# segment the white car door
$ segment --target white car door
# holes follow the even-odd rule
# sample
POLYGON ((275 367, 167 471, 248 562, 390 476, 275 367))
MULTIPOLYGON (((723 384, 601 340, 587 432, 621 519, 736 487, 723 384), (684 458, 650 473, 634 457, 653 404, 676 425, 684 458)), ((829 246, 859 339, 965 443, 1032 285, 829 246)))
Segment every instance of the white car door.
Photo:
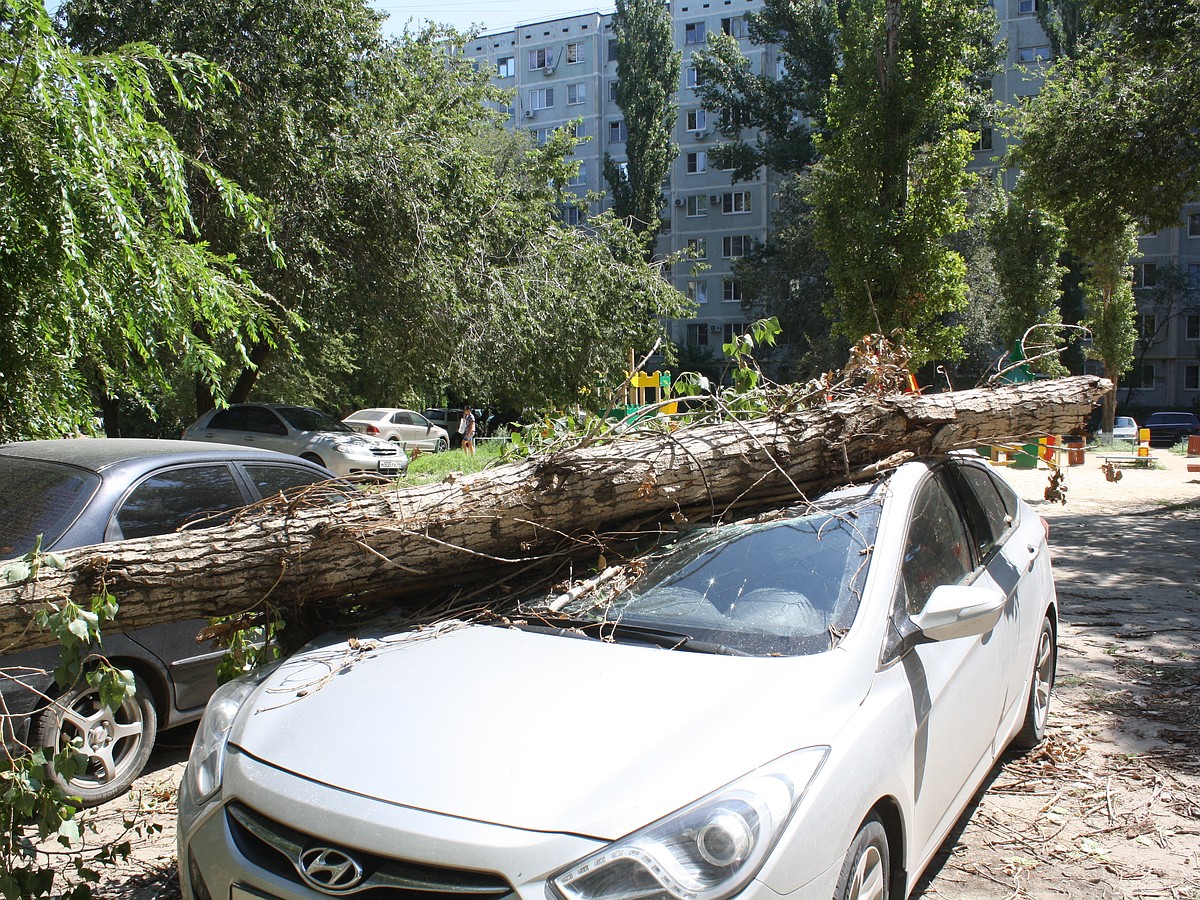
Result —
MULTIPOLYGON (((992 762, 993 741, 1005 695, 1005 647, 994 629, 985 635, 930 642, 915 641, 900 658, 908 683, 914 715, 913 836, 922 857, 938 843, 961 809, 964 793, 972 790, 980 775, 992 762)), ((917 489, 897 586, 894 615, 900 620, 920 613, 935 588, 943 584, 992 583, 976 566, 976 552, 945 473, 937 470, 917 489)))

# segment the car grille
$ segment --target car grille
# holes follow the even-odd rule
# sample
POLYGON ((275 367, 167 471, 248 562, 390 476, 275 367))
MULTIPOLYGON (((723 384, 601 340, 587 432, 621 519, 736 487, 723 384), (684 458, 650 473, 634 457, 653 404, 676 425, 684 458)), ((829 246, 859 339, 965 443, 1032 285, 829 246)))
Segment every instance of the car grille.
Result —
POLYGON ((291 829, 236 801, 226 807, 227 821, 235 843, 246 858, 259 867, 303 887, 315 889, 301 878, 297 865, 301 854, 308 848, 319 846, 331 847, 354 859, 362 868, 365 877, 352 889, 323 891, 334 896, 352 896, 359 900, 454 900, 459 897, 474 900, 498 900, 513 893, 512 887, 502 878, 492 874, 424 865, 341 847, 291 829))
POLYGON ((397 455, 399 451, 399 447, 381 447, 371 446, 371 453, 378 457, 393 457, 397 455))

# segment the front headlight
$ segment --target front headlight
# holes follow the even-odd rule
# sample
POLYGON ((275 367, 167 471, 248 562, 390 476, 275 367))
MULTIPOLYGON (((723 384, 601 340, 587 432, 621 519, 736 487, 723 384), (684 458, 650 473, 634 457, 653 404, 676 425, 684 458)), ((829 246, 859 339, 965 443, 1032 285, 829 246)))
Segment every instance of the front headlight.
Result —
POLYGON ((785 829, 806 790, 828 754, 828 747, 816 747, 794 752, 747 775, 708 796, 627 837, 613 843, 558 873, 549 883, 564 900, 719 900, 739 892, 758 872, 785 829))
POLYGON ((209 700, 193 741, 186 773, 195 801, 201 804, 220 789, 227 742, 238 712, 249 697, 276 666, 269 666, 227 683, 218 688, 209 700))

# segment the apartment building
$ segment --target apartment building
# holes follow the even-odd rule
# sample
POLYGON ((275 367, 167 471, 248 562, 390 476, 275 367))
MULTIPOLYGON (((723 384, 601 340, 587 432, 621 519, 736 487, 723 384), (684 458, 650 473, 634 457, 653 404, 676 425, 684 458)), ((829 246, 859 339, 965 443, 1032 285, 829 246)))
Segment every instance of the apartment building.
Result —
MULTIPOLYGON (((717 169, 709 162, 709 151, 718 139, 714 115, 701 106, 695 92, 698 77, 691 54, 704 48, 708 34, 723 31, 738 38, 757 71, 770 71, 777 63, 775 48, 755 48, 746 37, 746 13, 761 9, 761 0, 672 0, 671 9, 676 45, 683 55, 677 104, 679 109, 674 138, 681 149, 662 188, 667 199, 658 249, 662 254, 688 249, 697 256, 696 263, 675 265, 669 275, 675 287, 698 303, 696 318, 668 323, 673 341, 720 352, 720 345, 745 328, 741 285, 733 275, 733 263, 766 238, 779 176, 764 168, 751 180, 733 183, 730 172, 717 169)), ((527 129, 540 142, 554 130, 578 119, 575 134, 587 140, 575 149, 581 168, 571 187, 579 197, 607 190, 602 168, 606 153, 619 163, 624 161, 628 131, 616 99, 616 53, 611 14, 595 12, 521 26, 509 31, 483 35, 464 46, 464 53, 478 64, 494 67, 494 83, 516 93, 508 111, 513 129, 527 129)), ((562 211, 566 222, 578 222, 579 209, 568 206, 562 211)))
MULTIPOLYGON (((733 274, 733 262, 767 237, 780 175, 764 167, 750 180, 733 182, 730 172, 716 169, 709 161, 709 151, 719 141, 714 113, 702 107, 696 93, 698 75, 691 54, 704 48, 709 34, 723 32, 737 38, 756 73, 776 71, 780 63, 775 47, 756 47, 748 41, 745 15, 760 9, 763 0, 670 0, 676 47, 682 54, 675 139, 681 149, 662 188, 667 199, 659 252, 692 250, 702 265, 678 264, 668 274, 675 287, 696 301, 699 310, 693 319, 668 323, 671 338, 679 344, 719 352, 720 345, 745 328, 741 285, 733 274)), ((616 99, 616 52, 611 13, 590 12, 479 36, 462 49, 477 65, 493 67, 495 83, 515 93, 508 111, 513 129, 526 129, 540 142, 553 130, 577 119, 576 134, 588 140, 575 149, 581 170, 571 186, 578 196, 607 191, 602 169, 605 154, 623 162, 628 131, 616 99)), ((1141 363, 1130 376, 1136 406, 1189 409, 1200 405, 1200 268, 1200 206, 1182 209, 1179 227, 1141 237, 1137 266, 1141 363), (1155 274, 1172 268, 1186 274, 1192 292, 1165 309, 1155 274)), ((1007 50, 1006 66, 993 80, 994 96, 1009 103, 1037 93, 1042 82, 1038 72, 1052 61, 1052 48, 1036 17, 1038 0, 992 0, 1007 50)), ((996 167, 1008 148, 1001 129, 983 129, 975 148, 974 169, 996 167)), ((581 212, 573 205, 562 210, 566 222, 578 222, 581 212)))

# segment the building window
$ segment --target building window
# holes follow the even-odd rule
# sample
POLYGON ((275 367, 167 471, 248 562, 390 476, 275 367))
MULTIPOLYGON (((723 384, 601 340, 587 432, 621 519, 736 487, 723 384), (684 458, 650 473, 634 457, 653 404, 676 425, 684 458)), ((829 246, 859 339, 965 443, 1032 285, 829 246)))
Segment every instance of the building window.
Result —
POLYGON ((551 128, 532 128, 528 130, 535 143, 539 146, 544 145, 553 129, 551 128))
POLYGON ((686 154, 686 168, 687 174, 697 174, 707 172, 707 154, 703 151, 691 152, 686 154))
POLYGON ((616 80, 608 82, 608 98, 610 102, 617 102, 617 88, 618 82, 616 80))
POLYGON ((742 299, 742 290, 740 281, 733 278, 725 278, 723 281, 723 300, 726 302, 740 302, 742 299))
POLYGON ((586 124, 583 120, 573 122, 568 125, 568 131, 571 137, 578 139, 581 138, 586 137, 586 124))
POLYGON ((705 79, 701 73, 694 67, 688 67, 686 70, 686 86, 690 88, 705 85, 705 79))
POLYGON ((1200 213, 1190 213, 1188 216, 1188 237, 1200 237, 1200 213))
POLYGON ((618 60, 617 39, 608 39, 607 44, 607 62, 614 62, 618 60))
POLYGON ((722 257, 727 259, 734 258, 740 258, 750 252, 752 245, 752 238, 748 235, 733 235, 722 237, 722 257))
POLYGON ((566 61, 567 65, 581 63, 586 60, 585 47, 584 43, 580 42, 574 42, 566 44, 566 61))
POLYGON ((991 127, 984 127, 979 130, 978 135, 973 147, 973 152, 984 152, 993 150, 993 131, 991 127))
POLYGON ((580 209, 576 206, 571 205, 562 207, 562 221, 569 226, 579 226, 581 219, 580 209))
POLYGON ((572 176, 568 182, 568 186, 581 186, 586 185, 586 163, 581 161, 578 168, 577 172, 572 176))
POLYGON ((497 58, 497 77, 506 78, 515 77, 515 58, 511 56, 497 58))
POLYGON ((708 212, 708 200, 707 195, 692 195, 687 198, 687 217, 694 217, 705 216, 708 212))
POLYGON ((529 50, 529 71, 551 68, 552 70, 554 63, 553 51, 545 49, 529 50))
POLYGON ((1157 317, 1153 314, 1140 314, 1135 314, 1135 333, 1142 339, 1148 341, 1154 341, 1157 330, 1157 317))
POLYGON ((722 18, 721 23, 722 31, 726 34, 736 38, 746 37, 748 34, 746 17, 742 16, 736 17, 722 18))
POLYGON ((1184 370, 1184 390, 1195 391, 1200 390, 1200 365, 1185 365, 1184 370))
POLYGON ((752 202, 750 192, 741 191, 743 192, 727 192, 722 195, 722 214, 744 214, 752 212, 752 202))
POLYGON ((1141 363, 1133 367, 1128 378, 1128 385, 1134 389, 1141 390, 1149 390, 1154 388, 1155 384, 1155 363, 1141 363))
POLYGON ((551 108, 554 106, 554 88, 532 89, 529 94, 529 109, 536 110, 551 108))
POLYGON ((1156 273, 1157 267, 1155 263, 1142 263, 1133 265, 1133 274, 1134 278, 1133 282, 1135 287, 1152 287, 1156 285, 1157 281, 1157 277, 1156 273))
POLYGON ((1025 64, 1030 64, 1048 61, 1052 58, 1051 49, 1048 45, 1043 45, 1039 46, 1018 48, 1018 63, 1025 64))
POLYGON ((707 258, 707 249, 706 238, 700 237, 698 238, 689 238, 687 241, 687 250, 693 259, 702 260, 707 258))
POLYGON ((1200 314, 1188 314, 1184 320, 1184 335, 1186 340, 1193 341, 1200 340, 1200 314))
POLYGON ((687 326, 687 336, 686 341, 689 346, 707 346, 709 342, 709 327, 707 323, 689 323, 687 326))
POLYGON ((743 128, 746 118, 743 108, 739 105, 735 105, 721 110, 720 122, 720 126, 723 131, 730 132, 739 130, 743 128))
POLYGON ((703 109, 694 109, 686 111, 686 128, 690 131, 702 131, 706 129, 707 125, 706 111, 703 109))
POLYGON ((1037 10, 1037 0, 1018 0, 1018 14, 1023 15, 1035 14, 1037 10))
POLYGON ((733 342, 735 337, 743 335, 747 332, 749 326, 745 323, 725 323, 723 330, 723 336, 725 345, 733 342))
POLYGON ((706 29, 704 21, 685 25, 685 45, 695 45, 704 43, 706 36, 706 29))
POLYGON ((576 105, 583 104, 586 100, 586 85, 583 83, 571 84, 567 86, 567 105, 576 105))
POLYGON ((702 304, 707 303, 707 282, 703 280, 688 280, 686 289, 688 299, 698 304, 702 304))
POLYGON ((609 123, 609 143, 623 142, 627 141, 628 135, 624 119, 615 121, 609 123))

